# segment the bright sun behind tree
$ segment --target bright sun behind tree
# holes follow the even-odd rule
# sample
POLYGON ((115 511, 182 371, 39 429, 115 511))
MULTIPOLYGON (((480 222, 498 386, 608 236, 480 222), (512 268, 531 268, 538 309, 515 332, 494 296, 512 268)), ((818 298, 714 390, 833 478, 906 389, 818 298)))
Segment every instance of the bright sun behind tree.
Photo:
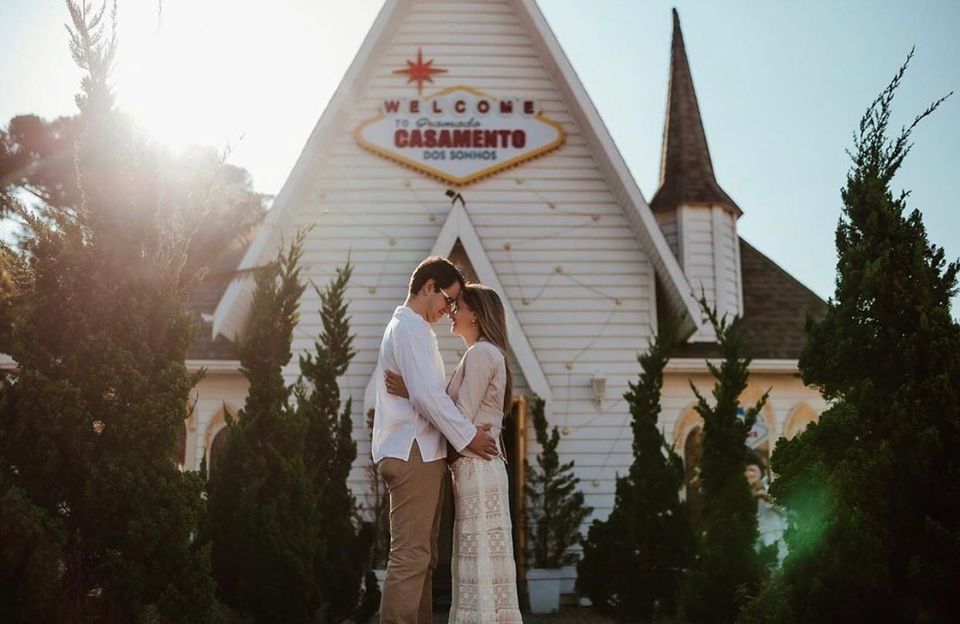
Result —
MULTIPOLYGON (((299 147, 310 126, 291 128, 289 111, 308 108, 310 118, 318 114, 344 71, 351 52, 359 46, 362 28, 354 32, 341 24, 372 17, 376 3, 367 3, 363 10, 333 7, 311 8, 296 0, 278 0, 253 11, 250 3, 238 4, 229 0, 178 2, 155 0, 118 0, 119 46, 114 84, 118 104, 148 132, 174 149, 199 144, 223 147, 240 143, 236 157, 249 159, 243 151, 268 152, 292 141, 299 147), (324 41, 324 48, 347 50, 341 59, 317 58, 316 41, 324 41), (292 93, 288 86, 293 84, 303 85, 292 93)), ((283 180, 269 180, 271 189, 283 180)))
POLYGON ((230 11, 228 1, 216 0, 185 5, 156 2, 126 2, 120 4, 119 48, 115 89, 119 104, 150 134, 175 149, 199 143, 218 145, 236 142, 255 119, 246 118, 248 102, 231 101, 228 85, 242 82, 245 71, 260 71, 245 59, 238 63, 227 51, 236 48, 235 39, 255 30, 250 12, 230 11))

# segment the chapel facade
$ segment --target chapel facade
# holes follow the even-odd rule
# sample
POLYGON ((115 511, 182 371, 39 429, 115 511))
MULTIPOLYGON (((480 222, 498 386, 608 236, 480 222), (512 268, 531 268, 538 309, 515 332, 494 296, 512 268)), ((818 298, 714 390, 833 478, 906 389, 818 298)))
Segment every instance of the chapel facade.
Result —
MULTIPOLYGON (((806 317, 822 315, 827 304, 737 234, 742 208, 723 190, 714 172, 679 21, 675 10, 659 190, 646 201, 546 20, 533 0, 387 0, 260 228, 206 280, 195 302, 203 332, 189 352, 188 367, 208 371, 195 390, 195 409, 185 424, 179 464, 198 471, 204 456, 212 466, 226 436, 225 417, 243 406, 246 390, 233 342, 243 337, 253 291, 252 270, 268 262, 297 228, 313 224, 304 254, 304 277, 322 286, 349 257, 355 271, 347 294, 357 354, 341 381, 342 391, 353 399, 358 458, 350 482, 361 505, 370 493, 369 415, 380 337, 395 307, 404 301, 409 273, 428 254, 451 256, 471 277, 497 289, 507 307, 516 395, 545 398, 548 421, 560 428, 562 460, 572 460, 594 518, 605 518, 613 504, 615 480, 631 463, 630 414, 622 395, 639 373, 638 357, 661 322, 678 322, 685 338, 666 369, 660 423, 695 479, 702 428, 690 382, 708 394, 713 383, 704 360, 718 356, 713 332, 702 323, 696 299, 701 293, 722 313, 741 317, 747 351, 754 358, 744 406, 771 391, 750 443, 766 458, 778 438, 795 436, 827 407, 819 392, 802 384, 797 367, 806 317)), ((309 288, 303 297, 293 353, 311 348, 321 328, 316 294, 309 288)), ((440 322, 435 327, 448 372, 462 355, 462 343, 440 322)), ((518 413, 514 446, 533 462, 537 450, 532 430, 518 413)), ((291 382, 298 375, 296 354, 285 371, 291 382)))

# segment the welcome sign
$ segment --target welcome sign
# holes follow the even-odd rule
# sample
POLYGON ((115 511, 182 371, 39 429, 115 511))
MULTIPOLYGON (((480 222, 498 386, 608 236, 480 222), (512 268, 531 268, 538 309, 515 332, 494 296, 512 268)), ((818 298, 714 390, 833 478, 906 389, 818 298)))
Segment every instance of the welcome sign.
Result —
MULTIPOLYGON (((535 100, 522 98, 502 99, 491 96, 469 86, 457 85, 427 97, 386 99, 381 103, 379 115, 361 124, 355 132, 357 143, 374 153, 455 185, 465 185, 549 152, 563 144, 565 136, 562 126, 541 113, 535 100)), ((446 72, 422 61, 422 53, 418 53, 417 63, 408 61, 409 68, 395 72, 410 75, 409 82, 418 81, 418 89, 422 91, 423 82, 432 82, 431 74, 446 72)))

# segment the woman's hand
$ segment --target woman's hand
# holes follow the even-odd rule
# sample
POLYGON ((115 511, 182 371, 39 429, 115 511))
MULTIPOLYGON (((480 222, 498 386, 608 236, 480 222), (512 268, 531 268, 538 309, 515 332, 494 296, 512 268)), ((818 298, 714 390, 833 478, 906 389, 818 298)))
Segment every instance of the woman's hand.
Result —
POLYGON ((391 371, 386 371, 385 376, 388 393, 405 398, 409 398, 408 392, 403 380, 402 376, 391 371))

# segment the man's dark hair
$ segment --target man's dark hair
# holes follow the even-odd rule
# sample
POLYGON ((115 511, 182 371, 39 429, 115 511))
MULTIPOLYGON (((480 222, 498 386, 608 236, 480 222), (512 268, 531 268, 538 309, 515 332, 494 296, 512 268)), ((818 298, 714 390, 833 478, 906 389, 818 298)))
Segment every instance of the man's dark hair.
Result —
POLYGON ((458 268, 445 258, 438 256, 431 256, 422 261, 412 274, 409 285, 409 294, 416 295, 430 279, 434 280, 437 287, 445 289, 450 287, 456 282, 463 288, 465 280, 458 268))

